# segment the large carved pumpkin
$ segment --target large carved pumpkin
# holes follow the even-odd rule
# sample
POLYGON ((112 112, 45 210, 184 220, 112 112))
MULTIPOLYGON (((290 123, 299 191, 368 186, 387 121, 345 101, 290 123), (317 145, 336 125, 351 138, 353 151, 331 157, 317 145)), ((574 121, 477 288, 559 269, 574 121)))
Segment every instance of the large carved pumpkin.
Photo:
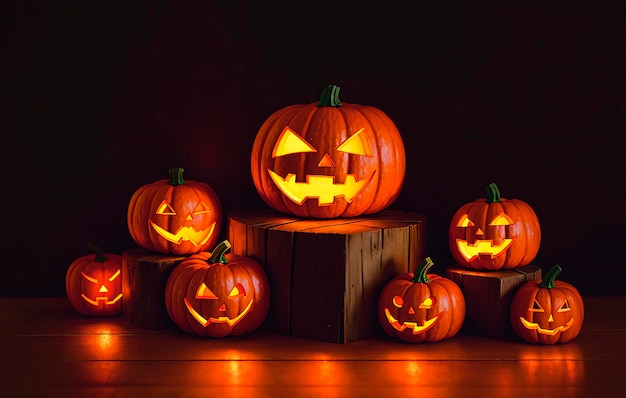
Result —
POLYGON ((261 125, 254 142, 251 157, 251 171, 255 187, 264 201, 275 210, 303 217, 325 218, 348 217, 379 212, 393 203, 399 194, 404 182, 406 163, 403 141, 396 126, 387 115, 375 107, 344 103, 339 100, 339 87, 331 85, 324 90, 318 103, 288 106, 275 112, 261 125))
POLYGON ((384 286, 378 301, 378 317, 383 330, 388 335, 410 343, 433 342, 452 337, 461 329, 464 321, 466 308, 463 293, 455 282, 449 279, 433 274, 426 273, 434 264, 429 257, 420 263, 415 273, 408 273, 397 276, 384 286))
POLYGON ((120 314, 122 310, 122 282, 121 271, 122 259, 119 254, 107 253, 90 241, 88 248, 95 253, 83 256, 73 261, 68 268, 65 281, 67 298, 72 307, 80 314, 88 316, 110 316, 120 314))
POLYGON ((474 269, 483 270, 511 269, 528 265, 535 257, 539 249, 541 238, 541 232, 538 219, 533 209, 525 202, 518 199, 506 199, 501 197, 498 187, 493 183, 487 187, 487 197, 479 199, 464 205, 454 214, 449 227, 449 242, 451 253, 459 265, 474 269))
POLYGON ((263 268, 252 258, 225 253, 232 247, 227 240, 222 242, 211 252, 202 252, 188 257, 173 269, 166 284, 165 293, 165 302, 168 314, 175 323, 186 332, 203 336, 220 337, 249 333, 257 329, 264 321, 269 309, 269 283, 263 268))
POLYGON ((127 212, 127 221, 130 234, 138 245, 145 249, 162 253, 180 255, 192 254, 212 248, 217 242, 222 221, 222 208, 220 200, 214 190, 206 183, 190 180, 183 180, 183 168, 171 168, 169 172, 169 179, 164 179, 142 186, 132 195, 127 212))
POLYGON ((582 327, 584 316, 584 305, 583 300, 577 289, 567 282, 555 280, 557 275, 563 270, 558 264, 549 270, 543 279, 527 282, 518 289, 512 298, 510 316, 514 332, 520 337, 531 343, 551 344, 568 342, 578 335, 582 327))

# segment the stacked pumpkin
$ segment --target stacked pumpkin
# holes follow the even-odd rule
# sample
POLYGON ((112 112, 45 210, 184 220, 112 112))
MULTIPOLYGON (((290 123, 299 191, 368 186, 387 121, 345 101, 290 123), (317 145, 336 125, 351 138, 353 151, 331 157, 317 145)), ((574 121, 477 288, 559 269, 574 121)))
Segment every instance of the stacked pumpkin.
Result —
MULTIPOLYGON (((517 270, 530 264, 535 258, 539 249, 541 238, 541 232, 538 219, 532 207, 522 200, 502 198, 498 187, 493 183, 487 187, 487 196, 466 204, 457 210, 451 221, 449 231, 449 244, 452 255, 459 265, 466 268, 487 273, 500 270, 517 270)), ((543 280, 530 281, 519 287, 512 299, 510 311, 510 321, 516 334, 529 342, 547 344, 567 342, 577 335, 582 325, 584 311, 581 297, 573 286, 554 280, 561 268, 557 265, 550 270, 543 280)))
MULTIPOLYGON (((304 218, 320 218, 325 219, 374 214, 383 211, 396 200, 404 183, 406 164, 404 144, 396 125, 385 113, 375 107, 340 102, 339 87, 331 84, 323 90, 319 102, 285 107, 272 114, 261 126, 254 142, 251 157, 251 172, 255 186, 262 199, 272 208, 280 212, 304 218)), ((391 336, 410 342, 435 341, 453 336, 461 328, 465 311, 463 296, 457 285, 448 279, 426 273, 433 263, 428 257, 414 273, 399 275, 384 288, 378 305, 379 319, 384 331, 391 336)))
POLYGON ((251 332, 262 324, 269 306, 268 283, 264 271, 253 259, 225 254, 230 248, 229 241, 223 241, 211 251, 218 241, 223 217, 221 203, 215 191, 206 183, 183 179, 183 168, 171 168, 169 172, 169 178, 142 186, 133 195, 129 204, 127 218, 129 230, 136 243, 144 249, 160 253, 186 257, 171 271, 166 283, 164 300, 169 317, 184 331, 204 336, 220 337, 251 332))

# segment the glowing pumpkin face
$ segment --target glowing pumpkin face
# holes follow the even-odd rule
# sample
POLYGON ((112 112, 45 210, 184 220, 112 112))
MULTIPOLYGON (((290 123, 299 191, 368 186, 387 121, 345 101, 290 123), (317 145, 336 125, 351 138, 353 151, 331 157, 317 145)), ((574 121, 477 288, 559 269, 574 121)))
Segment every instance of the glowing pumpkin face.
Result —
POLYGON ((584 316, 584 306, 582 298, 576 289, 569 284, 561 281, 555 281, 556 276, 561 272, 561 267, 556 264, 545 276, 542 280, 528 282, 520 287, 513 297, 511 305, 511 321, 516 334, 529 342, 545 344, 564 343, 574 338, 580 332, 584 316))
POLYGON ((330 85, 322 94, 320 102, 307 105, 293 105, 275 112, 261 127, 254 142, 251 158, 252 176, 257 190, 265 202, 276 210, 304 217, 328 218, 353 216, 375 213, 389 206, 397 197, 403 184, 405 172, 405 156, 403 142, 395 125, 385 114, 376 108, 340 102, 338 97, 339 87, 330 85))
POLYGON ((509 269, 528 265, 535 257, 538 251, 540 242, 540 226, 536 215, 530 206, 524 202, 516 199, 508 200, 500 197, 499 190, 495 184, 490 184, 487 190, 487 199, 480 199, 462 206, 452 218, 449 235, 450 249, 455 259, 460 265, 475 269, 486 270, 509 269))
POLYGON ((76 311, 83 315, 102 316, 116 315, 121 313, 122 305, 121 256, 104 252, 91 242, 88 246, 96 255, 86 255, 72 262, 66 274, 66 291, 69 302, 76 311))
POLYGON ((218 238, 222 217, 222 210, 220 201, 213 189, 206 184, 190 180, 185 181, 182 175, 184 170, 180 168, 174 168, 169 171, 170 175, 170 180, 162 180, 143 186, 134 193, 129 204, 127 220, 130 233, 137 244, 146 249, 162 253, 181 255, 196 253, 208 249, 214 245, 218 238))
POLYGON ((415 274, 411 273, 397 276, 384 287, 379 299, 378 308, 379 321, 384 331, 389 335, 411 343, 427 341, 436 341, 451 337, 459 331, 463 323, 465 315, 465 300, 459 287, 452 280, 431 274, 427 274, 427 270, 434 264, 428 257, 419 266, 415 274))
POLYGON ((204 336, 221 337, 229 335, 238 335, 251 332, 258 328, 264 320, 269 309, 269 283, 261 266, 250 258, 224 254, 230 247, 229 241, 223 241, 212 253, 202 252, 188 257, 173 270, 168 279, 165 292, 167 311, 174 322, 186 332, 204 336))

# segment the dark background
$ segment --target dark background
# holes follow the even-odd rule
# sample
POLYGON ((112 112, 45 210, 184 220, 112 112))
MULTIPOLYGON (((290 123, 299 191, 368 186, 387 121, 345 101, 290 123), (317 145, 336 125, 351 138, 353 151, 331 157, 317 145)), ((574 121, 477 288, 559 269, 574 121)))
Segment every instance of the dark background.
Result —
POLYGON ((249 171, 249 156, 257 130, 271 113, 290 104, 315 102, 326 84, 340 85, 342 102, 372 105, 384 111, 396 123, 406 144, 407 174, 403 192, 391 208, 427 215, 429 253, 437 264, 432 271, 441 275, 453 261, 446 242, 449 219, 462 204, 484 196, 487 183, 496 182, 505 198, 520 198, 534 207, 542 225, 542 245, 534 263, 545 271, 557 262, 565 269, 558 278, 574 284, 583 295, 626 295, 624 278, 625 174, 623 7, 606 5, 580 6, 563 1, 529 5, 495 4, 397 5, 390 1, 374 5, 352 2, 307 2, 281 3, 230 1, 179 2, 173 1, 85 2, 11 1, 1 6, 0 90, 2 149, 0 296, 64 296, 64 274, 71 261, 85 254, 87 241, 95 241, 111 253, 136 247, 126 227, 126 208, 131 195, 140 186, 166 177, 169 167, 184 166, 186 178, 208 182, 220 196, 225 212, 238 209, 268 209, 255 191, 249 171))

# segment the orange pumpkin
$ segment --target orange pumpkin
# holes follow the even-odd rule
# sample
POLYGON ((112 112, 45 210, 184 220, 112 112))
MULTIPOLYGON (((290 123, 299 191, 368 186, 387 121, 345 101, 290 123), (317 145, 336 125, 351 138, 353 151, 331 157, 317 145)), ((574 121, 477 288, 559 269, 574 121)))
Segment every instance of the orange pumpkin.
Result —
POLYGON ((399 194, 404 182, 406 163, 403 141, 396 126, 387 115, 375 107, 344 103, 339 100, 339 87, 332 85, 324 89, 319 102, 306 105, 292 105, 274 112, 261 126, 256 136, 251 155, 251 173, 257 191, 268 205, 278 211, 303 217, 325 218, 348 217, 379 212, 393 203, 399 194))
POLYGON ((378 317, 383 330, 388 335, 410 343, 427 342, 433 342, 452 337, 458 333, 464 322, 466 308, 463 294, 459 287, 452 280, 433 274, 426 273, 435 263, 428 257, 420 263, 415 273, 408 273, 397 276, 384 286, 378 301, 378 317))
POLYGON ((217 242, 222 221, 222 208, 220 200, 214 190, 206 183, 183 179, 184 168, 171 168, 169 172, 169 180, 164 179, 142 186, 132 195, 127 212, 127 222, 130 233, 137 244, 145 249, 167 254, 184 255, 191 254, 210 249, 217 242))
POLYGON ((518 289, 512 298, 510 315, 514 332, 520 337, 531 343, 551 344, 568 342, 578 335, 582 327, 584 316, 584 305, 583 300, 577 289, 571 284, 554 279, 563 269, 557 264, 549 270, 543 279, 527 282, 518 289))
POLYGON ((501 197, 498 187, 493 183, 487 187, 487 197, 465 204, 454 214, 449 227, 449 242, 451 253, 458 264, 470 268, 481 270, 511 269, 528 265, 535 257, 539 249, 541 238, 541 232, 538 218, 530 205, 518 199, 509 200, 501 197))
POLYGON ((225 253, 232 247, 227 240, 222 242, 211 252, 202 252, 188 257, 173 269, 167 281, 165 291, 165 300, 167 311, 173 321, 186 332, 203 336, 220 337, 249 333, 257 329, 264 321, 269 309, 269 283, 265 273, 261 266, 251 258, 225 253))
POLYGON ((65 282, 67 298, 72 307, 80 314, 90 316, 109 316, 121 314, 122 308, 122 281, 121 272, 122 260, 120 255, 105 252, 91 241, 87 247, 95 253, 83 256, 73 261, 67 270, 65 282))

